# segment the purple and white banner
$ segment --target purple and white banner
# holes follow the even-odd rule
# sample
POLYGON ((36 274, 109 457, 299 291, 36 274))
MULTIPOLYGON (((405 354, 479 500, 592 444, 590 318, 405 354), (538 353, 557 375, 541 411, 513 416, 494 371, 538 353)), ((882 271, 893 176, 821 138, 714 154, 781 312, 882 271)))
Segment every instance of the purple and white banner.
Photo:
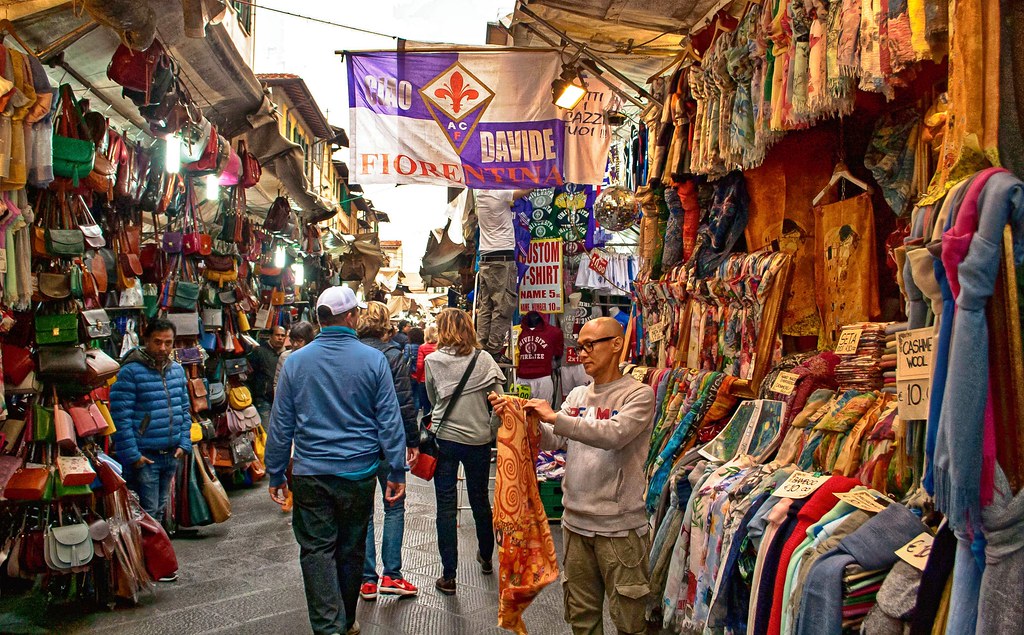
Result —
POLYGON ((603 117, 612 96, 598 80, 589 81, 587 97, 571 112, 558 109, 551 102, 551 83, 561 73, 561 61, 557 51, 504 51, 488 52, 376 52, 347 54, 353 181, 363 184, 430 184, 484 189, 551 188, 566 183, 601 184, 612 134, 603 117))

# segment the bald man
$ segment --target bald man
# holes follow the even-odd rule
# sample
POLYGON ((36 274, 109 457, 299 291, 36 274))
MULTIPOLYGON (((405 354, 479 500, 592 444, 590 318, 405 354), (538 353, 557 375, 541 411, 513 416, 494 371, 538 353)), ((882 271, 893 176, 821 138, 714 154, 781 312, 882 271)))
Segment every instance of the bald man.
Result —
MULTIPOLYGON (((543 450, 567 449, 563 485, 563 513, 565 618, 576 635, 603 634, 603 598, 609 598, 611 616, 620 634, 646 634, 645 609, 649 594, 648 554, 649 548, 648 524, 643 498, 645 487, 644 465, 649 447, 655 404, 654 390, 619 371, 618 361, 625 342, 621 325, 612 318, 598 318, 585 324, 578 335, 579 355, 587 374, 593 378, 593 384, 572 389, 557 414, 546 401, 534 399, 527 402, 527 410, 540 418, 543 450)), ((504 398, 493 393, 489 399, 500 416, 504 407, 504 398)))

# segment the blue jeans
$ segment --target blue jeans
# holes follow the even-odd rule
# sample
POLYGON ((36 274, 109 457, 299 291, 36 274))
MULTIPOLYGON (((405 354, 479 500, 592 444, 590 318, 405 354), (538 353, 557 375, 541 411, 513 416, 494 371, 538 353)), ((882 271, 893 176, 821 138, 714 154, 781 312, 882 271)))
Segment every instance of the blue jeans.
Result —
POLYGON ((412 385, 415 403, 418 409, 424 413, 425 415, 430 413, 432 409, 432 406, 429 401, 425 384, 417 381, 413 380, 412 385))
POLYGON ((164 454, 149 452, 143 452, 143 456, 153 461, 153 464, 146 464, 139 468, 132 465, 123 465, 124 477, 128 487, 138 495, 141 506, 146 512, 156 520, 161 521, 169 499, 172 481, 177 470, 178 462, 174 457, 173 452, 164 454))
POLYGON ((367 523, 373 512, 374 477, 352 481, 333 475, 317 476, 293 475, 293 532, 300 547, 300 562, 310 623, 315 634, 345 633, 354 625, 360 582, 359 569, 364 558, 367 523))
POLYGON ((457 515, 458 510, 457 477, 459 462, 464 466, 466 488, 475 523, 479 554, 486 560, 491 560, 494 547, 493 518, 488 494, 491 450, 490 445, 475 446, 438 439, 439 452, 434 478, 437 511, 436 526, 438 545, 443 567, 443 578, 454 579, 456 575, 458 559, 457 515))
MULTIPOLYGON (((401 554, 404 532, 404 496, 393 504, 384 501, 384 517, 381 556, 384 568, 383 575, 395 579, 402 579, 401 567, 402 563, 401 554)), ((376 556, 373 513, 371 513, 367 528, 363 582, 369 582, 376 583, 378 579, 376 568, 376 556)), ((377 475, 377 480, 380 485, 382 499, 386 493, 386 486, 387 478, 390 474, 390 466, 383 461, 377 475)))
POLYGON ((260 417, 260 420, 265 430, 270 430, 270 421, 273 403, 271 401, 263 399, 254 399, 254 404, 260 417))

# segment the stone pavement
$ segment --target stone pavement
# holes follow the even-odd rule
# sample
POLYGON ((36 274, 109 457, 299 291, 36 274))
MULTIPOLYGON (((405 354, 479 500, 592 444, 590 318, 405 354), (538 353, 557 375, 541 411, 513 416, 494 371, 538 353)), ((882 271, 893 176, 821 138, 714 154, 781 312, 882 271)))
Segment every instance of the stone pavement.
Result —
MULTIPOLYGON (((144 596, 136 608, 120 607, 114 611, 90 610, 70 605, 48 606, 38 593, 8 599, 0 591, 0 633, 100 633, 140 635, 220 633, 243 634, 310 633, 296 546, 287 515, 270 501, 264 484, 251 489, 231 492, 234 516, 224 524, 201 528, 197 537, 176 539, 174 543, 181 567, 177 583, 159 584, 155 593, 144 596)), ((497 627, 497 575, 483 576, 474 558, 476 546, 471 511, 462 511, 459 538, 460 565, 457 594, 452 597, 441 596, 432 585, 441 572, 434 525, 434 486, 410 476, 403 555, 403 573, 420 591, 419 597, 404 599, 387 597, 371 603, 360 601, 357 617, 365 635, 495 635, 509 632, 497 627)), ((570 632, 563 620, 561 586, 557 582, 545 589, 524 614, 531 635, 550 635, 570 632)), ((378 491, 375 526, 379 538, 382 525, 382 509, 378 491)), ((556 549, 561 553, 561 528, 552 524, 556 549)), ((606 614, 606 633, 616 633, 606 614)))

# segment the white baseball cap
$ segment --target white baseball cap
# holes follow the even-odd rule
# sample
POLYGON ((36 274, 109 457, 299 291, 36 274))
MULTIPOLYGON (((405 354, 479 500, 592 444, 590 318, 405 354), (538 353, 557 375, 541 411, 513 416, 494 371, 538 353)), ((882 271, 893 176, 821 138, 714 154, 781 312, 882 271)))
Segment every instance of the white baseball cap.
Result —
POLYGON ((322 306, 329 307, 333 315, 340 315, 356 308, 365 309, 367 305, 358 301, 352 289, 346 286, 333 286, 322 292, 317 301, 316 305, 317 309, 322 306))

